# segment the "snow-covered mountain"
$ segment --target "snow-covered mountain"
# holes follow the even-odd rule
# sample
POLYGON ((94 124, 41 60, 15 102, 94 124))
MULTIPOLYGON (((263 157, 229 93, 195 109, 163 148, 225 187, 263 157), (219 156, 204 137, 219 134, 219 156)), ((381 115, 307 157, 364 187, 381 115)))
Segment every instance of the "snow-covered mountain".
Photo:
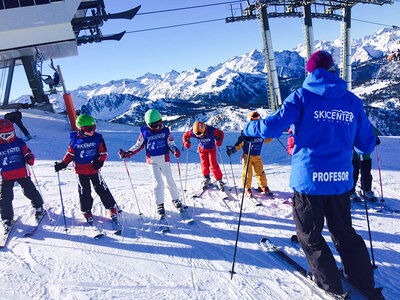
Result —
MULTIPOLYGON (((110 121, 137 125, 143 124, 143 113, 150 108, 156 108, 160 110, 174 129, 184 128, 195 119, 208 119, 217 115, 225 117, 228 123, 224 127, 238 130, 241 124, 229 119, 233 112, 241 112, 240 108, 256 108, 267 106, 266 88, 265 59, 263 53, 254 49, 251 53, 238 56, 216 66, 210 67, 205 70, 194 69, 181 72, 173 71, 161 75, 148 73, 135 79, 114 80, 104 85, 94 84, 81 87, 71 92, 76 108, 97 118, 110 121)), ((398 105, 400 92, 399 87, 400 82, 397 71, 399 62, 389 62, 384 58, 388 52, 400 46, 400 30, 383 29, 372 35, 352 42, 352 56, 354 72, 353 81, 354 91, 365 99, 368 111, 381 132, 390 135, 400 135, 400 129, 380 117, 390 115, 390 119, 398 119, 400 114, 398 105), (393 91, 387 101, 385 96, 389 86, 393 91), (383 84, 390 79, 390 84, 383 84)), ((305 45, 300 45, 296 49, 276 52, 276 64, 280 81, 281 93, 283 98, 301 85, 305 72, 305 45)), ((333 54, 336 63, 340 64, 341 39, 332 42, 324 41, 315 41, 315 50, 324 49, 333 54)), ((64 111, 63 98, 59 95, 50 95, 51 101, 57 112, 64 111)), ((16 100, 25 103, 30 97, 24 96, 16 100)))
MULTIPOLYGON (((380 58, 386 55, 392 51, 396 51, 400 46, 400 29, 384 28, 373 34, 360 39, 354 39, 351 43, 352 63, 355 65, 374 59, 380 58)), ((336 64, 340 63, 340 57, 342 45, 342 41, 340 37, 333 42, 324 40, 322 41, 316 41, 314 46, 316 50, 325 50, 332 54, 332 55, 336 64)), ((305 44, 302 44, 293 50, 300 54, 303 58, 306 57, 306 49, 305 44)))

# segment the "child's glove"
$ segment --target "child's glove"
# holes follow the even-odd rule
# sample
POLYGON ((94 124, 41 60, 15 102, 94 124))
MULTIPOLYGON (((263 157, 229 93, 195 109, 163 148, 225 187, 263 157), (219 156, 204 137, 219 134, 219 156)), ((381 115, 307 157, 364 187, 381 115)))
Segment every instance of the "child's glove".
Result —
POLYGON ((216 140, 215 143, 216 146, 220 147, 222 144, 222 140, 216 140))
POLYGON ((181 155, 181 153, 179 149, 176 149, 173 151, 173 155, 177 158, 179 158, 181 155))
POLYGON ((376 145, 379 145, 380 143, 381 142, 379 137, 376 137, 376 145))
POLYGON ((118 153, 121 159, 122 158, 130 158, 132 155, 133 154, 132 151, 125 151, 122 149, 120 149, 119 153, 118 153))
POLYGON ((93 161, 92 166, 93 164, 93 168, 94 170, 98 170, 104 165, 104 161, 100 160, 95 160, 97 161, 93 161))
POLYGON ((60 162, 55 162, 54 164, 55 172, 57 172, 61 170, 66 168, 67 166, 67 164, 62 161, 60 162))
POLYGON ((227 146, 227 150, 226 153, 229 157, 230 156, 236 152, 236 149, 235 148, 231 146, 227 146))
POLYGON ((28 165, 33 166, 34 164, 34 156, 30 153, 26 155, 25 158, 26 161, 28 165))
POLYGON ((188 149, 191 147, 191 143, 188 141, 186 142, 184 142, 184 146, 187 150, 188 149))

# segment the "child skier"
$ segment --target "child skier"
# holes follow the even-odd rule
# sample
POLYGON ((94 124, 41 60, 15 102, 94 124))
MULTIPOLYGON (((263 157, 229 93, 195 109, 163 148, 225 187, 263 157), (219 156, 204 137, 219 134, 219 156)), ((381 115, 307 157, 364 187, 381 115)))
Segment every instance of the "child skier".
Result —
POLYGON ((173 205, 180 211, 183 209, 182 204, 179 198, 179 193, 172 176, 169 152, 170 150, 176 158, 179 158, 181 154, 174 141, 169 129, 162 124, 162 118, 160 113, 157 110, 151 109, 145 113, 145 122, 147 126, 141 128, 141 132, 135 145, 133 146, 127 151, 120 150, 119 154, 121 158, 129 158, 136 154, 144 148, 146 149, 146 160, 149 165, 154 182, 153 190, 157 207, 157 212, 162 219, 165 215, 164 198, 164 182, 162 176, 165 179, 167 188, 172 198, 173 205))
MULTIPOLYGON (((265 140, 262 138, 253 138, 250 153, 249 168, 247 174, 247 179, 245 189, 246 196, 252 197, 252 192, 251 188, 252 184, 253 169, 258 181, 259 186, 258 190, 264 194, 269 195, 273 195, 269 188, 267 184, 267 180, 266 175, 263 169, 263 164, 260 153, 262 149, 263 143, 268 143, 272 141, 271 137, 265 140)), ((228 147, 226 152, 228 156, 232 155, 234 153, 243 148, 243 162, 244 160, 242 178, 244 184, 246 177, 247 162, 248 158, 249 150, 249 142, 244 139, 242 134, 238 139, 234 146, 228 147)), ((248 121, 252 121, 259 120, 261 117, 258 112, 251 112, 248 116, 248 121)))
POLYGON ((288 131, 289 137, 288 135, 287 146, 287 150, 288 154, 292 156, 293 155, 294 145, 294 138, 292 128, 289 128, 288 131))
POLYGON ((78 187, 80 203, 80 208, 83 213, 86 220, 89 224, 93 224, 93 215, 91 211, 93 204, 93 199, 91 195, 91 190, 90 181, 104 206, 109 211, 112 220, 117 222, 117 214, 116 203, 109 189, 102 180, 99 170, 103 165, 107 157, 107 148, 104 140, 101 134, 95 132, 96 128, 96 122, 92 116, 82 114, 77 118, 76 122, 79 132, 72 132, 70 135, 71 140, 66 154, 61 162, 55 162, 55 171, 57 172, 67 167, 72 160, 75 164, 75 171, 78 176, 78 187))
POLYGON ((0 119, 0 167, 2 179, 0 183, 0 203, 1 217, 4 228, 4 234, 8 233, 14 216, 14 213, 12 204, 14 183, 18 182, 21 187, 24 194, 27 198, 31 200, 32 206, 36 209, 35 218, 39 219, 45 212, 43 208, 43 201, 41 196, 35 187, 30 177, 25 164, 32 165, 34 164, 34 155, 22 139, 15 136, 15 132, 13 124, 9 121, 4 119, 0 119))
POLYGON ((185 148, 189 149, 191 145, 190 138, 197 138, 199 144, 198 149, 200 157, 202 173, 204 177, 202 185, 202 188, 205 189, 209 187, 211 183, 210 180, 210 167, 214 177, 217 181, 217 185, 220 190, 224 192, 224 184, 222 180, 223 176, 217 161, 216 154, 216 146, 221 147, 224 137, 223 131, 217 129, 211 126, 207 126, 202 122, 196 121, 193 126, 191 130, 187 131, 183 136, 183 143, 185 148))

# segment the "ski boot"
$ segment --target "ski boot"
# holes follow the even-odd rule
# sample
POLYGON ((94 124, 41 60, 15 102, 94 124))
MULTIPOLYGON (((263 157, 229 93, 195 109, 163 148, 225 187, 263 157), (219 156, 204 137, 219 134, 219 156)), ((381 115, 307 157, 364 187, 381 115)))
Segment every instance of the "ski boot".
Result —
POLYGON ((87 222, 87 223, 92 224, 93 224, 94 219, 93 218, 93 213, 92 215, 91 211, 86 211, 85 213, 84 211, 84 216, 87 222))
POLYGON ((158 204, 157 207, 157 213, 161 216, 159 217, 163 217, 165 214, 165 212, 164 203, 160 203, 162 204, 158 204))
POLYGON ((247 189, 245 192, 245 196, 249 198, 252 198, 253 197, 252 192, 252 190, 251 189, 247 189))
POLYGON ((210 176, 209 175, 205 175, 203 180, 202 185, 203 190, 207 189, 211 184, 210 176))
POLYGON ((272 193, 269 188, 268 186, 264 187, 259 187, 258 190, 259 192, 265 195, 272 195, 272 193))
POLYGON ((7 219, 4 219, 2 222, 3 227, 4 231, 4 235, 8 234, 11 229, 11 221, 7 219))
POLYGON ((358 202, 362 202, 361 198, 360 198, 356 192, 353 192, 350 196, 350 200, 353 201, 358 202))
POLYGON ((178 199, 176 200, 172 200, 172 202, 175 208, 177 208, 179 211, 183 209, 182 204, 182 202, 178 199))
POLYGON ((36 207, 35 216, 35 220, 38 221, 42 218, 41 217, 45 214, 45 211, 43 207, 38 207, 37 209, 36 207))
POLYGON ((363 197, 364 195, 364 198, 368 201, 373 202, 377 202, 378 200, 375 196, 373 191, 365 191, 363 197))
POLYGON ((365 293, 368 297, 368 299, 372 299, 383 300, 386 298, 382 295, 382 292, 383 288, 382 287, 379 287, 375 288, 371 291, 366 291, 365 293))
POLYGON ((223 183, 222 179, 218 179, 220 180, 217 180, 217 185, 220 191, 224 192, 225 191, 224 187, 224 183, 223 183))
POLYGON ((117 210, 115 206, 109 209, 110 213, 110 216, 113 221, 117 221, 117 215, 118 217, 117 212, 117 210))

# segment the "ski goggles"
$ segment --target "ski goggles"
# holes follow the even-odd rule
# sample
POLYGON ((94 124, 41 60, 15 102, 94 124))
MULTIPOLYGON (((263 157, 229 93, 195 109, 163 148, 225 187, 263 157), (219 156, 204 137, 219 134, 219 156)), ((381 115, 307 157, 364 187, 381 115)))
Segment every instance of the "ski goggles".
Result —
POLYGON ((156 130, 161 129, 162 125, 162 120, 160 120, 149 124, 150 128, 156 130))
POLYGON ((15 136, 15 131, 13 130, 14 131, 0 133, 0 138, 3 140, 7 141, 11 139, 15 136))
POLYGON ((85 132, 91 132, 95 130, 96 129, 96 125, 91 125, 93 126, 86 126, 82 127, 82 131, 85 132))

